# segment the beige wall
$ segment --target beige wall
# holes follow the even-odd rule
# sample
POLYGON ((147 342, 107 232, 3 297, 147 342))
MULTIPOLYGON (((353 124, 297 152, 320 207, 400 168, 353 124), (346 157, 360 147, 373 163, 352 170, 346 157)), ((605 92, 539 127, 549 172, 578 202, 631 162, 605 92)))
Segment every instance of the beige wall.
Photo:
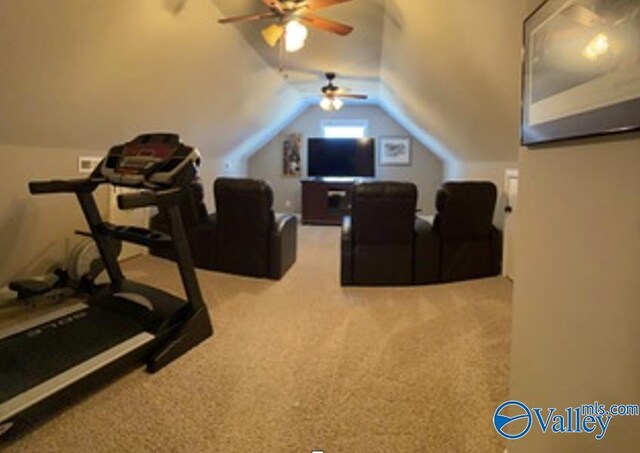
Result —
MULTIPOLYGON (((282 177, 282 145, 285 135, 296 132, 303 134, 302 167, 306 173, 306 147, 307 137, 322 137, 321 122, 326 119, 363 119, 369 122, 369 135, 373 137, 388 136, 409 136, 411 135, 394 121, 379 108, 374 106, 346 106, 338 113, 328 113, 316 106, 311 106, 296 120, 289 125, 273 140, 249 159, 249 173, 251 177, 265 179, 269 181, 274 191, 274 206, 277 211, 301 213, 301 186, 299 178, 282 177)), ((408 181, 415 183, 419 191, 418 206, 426 213, 432 213, 434 209, 434 201, 435 193, 442 181, 443 173, 443 166, 440 160, 416 140, 412 138, 412 166, 394 167, 376 165, 376 175, 378 179, 408 181)))
MULTIPOLYGON (((516 258, 518 273, 514 291, 511 397, 537 407, 564 407, 597 401, 605 404, 622 403, 640 404, 640 179, 640 136, 536 149, 521 152, 518 221, 518 254, 516 258)), ((549 451, 632 451, 640 442, 639 418, 613 419, 606 438, 599 445, 590 435, 542 435, 534 428, 524 439, 513 443, 509 452, 549 451)))
MULTIPOLYGON (((518 211, 518 254, 516 258, 517 277, 514 290, 511 396, 535 407, 565 407, 597 401, 604 404, 623 403, 640 404, 640 210, 640 134, 599 138, 522 150, 520 154, 520 169, 518 211)), ((525 438, 509 444, 509 452, 634 451, 640 443, 639 417, 621 417, 612 420, 604 440, 598 442, 589 434, 560 435, 542 434, 534 427, 525 438)), ((540 0, 527 0, 530 12, 540 0)))
MULTIPOLYGON (((28 182, 32 180, 82 177, 77 171, 77 158, 81 155, 101 156, 100 152, 72 149, 24 147, 0 145, 0 160, 3 164, 0 174, 0 259, 0 287, 13 278, 29 277, 47 272, 53 267, 62 265, 74 241, 74 229, 86 229, 86 224, 75 196, 66 194, 33 196, 28 192, 28 182)), ((96 194, 99 207, 103 215, 108 211, 108 196, 106 191, 102 190, 96 194)))

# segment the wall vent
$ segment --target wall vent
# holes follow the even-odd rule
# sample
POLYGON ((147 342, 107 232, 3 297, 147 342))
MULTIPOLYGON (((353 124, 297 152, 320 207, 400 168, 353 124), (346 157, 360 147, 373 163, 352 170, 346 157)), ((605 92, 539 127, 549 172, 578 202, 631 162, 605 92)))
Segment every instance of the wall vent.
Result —
POLYGON ((79 156, 78 161, 78 172, 85 174, 92 173, 94 169, 98 166, 102 159, 102 157, 92 156, 79 156))

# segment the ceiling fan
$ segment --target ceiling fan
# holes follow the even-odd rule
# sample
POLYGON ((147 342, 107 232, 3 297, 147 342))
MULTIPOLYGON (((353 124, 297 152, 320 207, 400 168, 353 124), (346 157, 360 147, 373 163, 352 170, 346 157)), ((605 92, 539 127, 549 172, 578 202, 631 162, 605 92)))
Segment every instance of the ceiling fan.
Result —
POLYGON ((364 100, 368 99, 368 96, 363 94, 350 94, 348 89, 344 89, 337 86, 332 82, 336 79, 336 74, 332 72, 325 73, 325 76, 329 83, 321 88, 322 94, 322 99, 320 102, 320 107, 327 111, 335 111, 340 110, 344 104, 343 99, 351 99, 364 100))
POLYGON ((294 52, 301 49, 304 45, 308 32, 304 24, 320 30, 343 36, 350 34, 353 30, 351 26, 317 16, 308 12, 352 1, 353 0, 261 0, 270 10, 262 13, 250 14, 220 19, 219 23, 224 24, 245 21, 255 21, 267 19, 276 19, 277 23, 270 25, 262 30, 262 37, 272 48, 281 41, 288 52, 294 52))

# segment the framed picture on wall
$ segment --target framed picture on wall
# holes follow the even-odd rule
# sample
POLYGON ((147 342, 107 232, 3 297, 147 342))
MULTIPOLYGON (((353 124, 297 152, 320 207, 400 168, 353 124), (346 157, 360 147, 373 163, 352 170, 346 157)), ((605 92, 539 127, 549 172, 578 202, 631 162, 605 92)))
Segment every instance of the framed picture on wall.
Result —
POLYGON ((392 165, 406 166, 411 165, 411 139, 408 137, 381 137, 379 140, 379 164, 382 166, 394 166, 392 165))
POLYGON ((529 145, 589 136, 616 133, 640 129, 640 0, 547 0, 524 21, 524 42, 521 143, 529 145))
POLYGON ((286 136, 283 142, 283 176, 290 177, 299 177, 301 173, 301 149, 302 135, 299 133, 291 133, 286 136))

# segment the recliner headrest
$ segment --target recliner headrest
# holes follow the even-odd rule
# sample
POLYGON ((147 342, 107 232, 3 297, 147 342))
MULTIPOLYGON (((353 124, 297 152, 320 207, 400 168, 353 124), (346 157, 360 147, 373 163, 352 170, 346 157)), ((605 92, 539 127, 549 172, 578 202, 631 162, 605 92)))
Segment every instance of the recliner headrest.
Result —
POLYGON ((474 182, 446 182, 436 194, 436 208, 438 212, 435 221, 435 227, 444 238, 451 239, 473 239, 484 237, 489 234, 493 225, 492 223, 497 196, 496 186, 492 182, 480 181, 474 182))
POLYGON ((354 185, 352 192, 352 224, 354 241, 362 243, 411 243, 413 239, 413 233, 417 195, 417 188, 413 183, 397 182, 368 182, 354 185))
POLYGON ((261 234, 273 226, 274 213, 272 209, 273 201, 273 194, 271 188, 267 182, 262 180, 245 178, 225 178, 217 178, 214 184, 214 192, 216 207, 218 232, 225 232, 219 239, 227 234, 236 237, 244 235, 261 234))
POLYGON ((271 209, 273 202, 273 193, 271 188, 266 181, 258 179, 220 177, 215 180, 214 185, 214 192, 217 204, 219 197, 229 196, 246 199, 264 200, 267 209, 271 209))

